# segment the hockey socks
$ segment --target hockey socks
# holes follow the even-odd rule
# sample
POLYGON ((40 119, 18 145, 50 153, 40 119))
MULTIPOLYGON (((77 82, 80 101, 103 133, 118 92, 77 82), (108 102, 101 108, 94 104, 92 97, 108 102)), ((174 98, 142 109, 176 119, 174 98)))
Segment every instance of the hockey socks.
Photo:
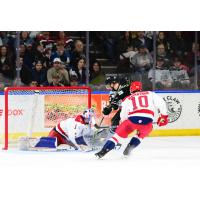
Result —
POLYGON ((112 141, 110 140, 109 139, 103 147, 101 151, 95 154, 96 157, 101 158, 107 153, 115 147, 115 143, 112 141))
POLYGON ((139 138, 135 137, 133 137, 125 149, 123 153, 123 154, 127 156, 128 155, 129 155, 132 150, 133 149, 138 146, 141 142, 139 138))

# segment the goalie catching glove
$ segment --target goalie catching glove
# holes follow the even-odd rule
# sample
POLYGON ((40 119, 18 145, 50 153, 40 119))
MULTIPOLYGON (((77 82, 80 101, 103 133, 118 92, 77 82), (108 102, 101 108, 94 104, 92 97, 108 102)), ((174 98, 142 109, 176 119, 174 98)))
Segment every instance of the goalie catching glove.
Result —
POLYGON ((157 125, 160 126, 164 126, 168 124, 168 115, 162 115, 158 118, 157 123, 157 125))

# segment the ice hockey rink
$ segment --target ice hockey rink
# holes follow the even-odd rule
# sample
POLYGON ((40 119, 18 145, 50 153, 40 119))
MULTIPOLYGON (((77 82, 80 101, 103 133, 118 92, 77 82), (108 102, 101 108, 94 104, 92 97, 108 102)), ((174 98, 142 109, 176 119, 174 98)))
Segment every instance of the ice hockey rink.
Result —
POLYGON ((192 137, 152 137, 146 138, 140 146, 132 152, 129 158, 124 158, 122 154, 123 148, 109 153, 104 158, 99 160, 95 158, 94 152, 89 152, 85 153, 76 151, 60 152, 21 152, 17 150, 0 151, 0 167, 1 171, 0 182, 0 199, 11 200, 28 200, 33 199, 44 200, 77 199, 85 199, 89 200, 102 199, 137 200, 141 199, 164 200, 196 200, 200 199, 199 185, 200 177, 200 137, 196 136, 192 137))

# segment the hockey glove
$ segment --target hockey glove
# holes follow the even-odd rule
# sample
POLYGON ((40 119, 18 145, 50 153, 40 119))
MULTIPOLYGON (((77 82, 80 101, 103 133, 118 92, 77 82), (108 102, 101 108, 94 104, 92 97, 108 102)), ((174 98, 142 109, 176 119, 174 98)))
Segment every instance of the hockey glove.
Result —
POLYGON ((168 115, 162 115, 158 118, 157 123, 157 125, 160 126, 164 126, 168 124, 168 115))
POLYGON ((111 105, 114 110, 117 110, 119 107, 117 103, 115 102, 111 102, 111 105))
POLYGON ((105 115, 109 115, 112 110, 112 107, 104 107, 102 113, 105 115))

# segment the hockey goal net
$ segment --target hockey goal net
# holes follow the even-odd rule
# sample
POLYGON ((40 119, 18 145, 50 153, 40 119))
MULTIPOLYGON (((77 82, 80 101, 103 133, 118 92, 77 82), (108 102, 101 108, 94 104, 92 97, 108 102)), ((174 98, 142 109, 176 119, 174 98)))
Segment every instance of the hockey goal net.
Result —
POLYGON ((32 137, 47 136, 49 131, 59 122, 67 118, 72 117, 83 112, 87 108, 91 108, 91 90, 89 87, 81 86, 72 86, 70 87, 12 87, 6 88, 4 92, 5 96, 4 117, 5 134, 4 135, 4 147, 3 149, 7 150, 8 146, 16 144, 19 137, 27 136, 32 137))

